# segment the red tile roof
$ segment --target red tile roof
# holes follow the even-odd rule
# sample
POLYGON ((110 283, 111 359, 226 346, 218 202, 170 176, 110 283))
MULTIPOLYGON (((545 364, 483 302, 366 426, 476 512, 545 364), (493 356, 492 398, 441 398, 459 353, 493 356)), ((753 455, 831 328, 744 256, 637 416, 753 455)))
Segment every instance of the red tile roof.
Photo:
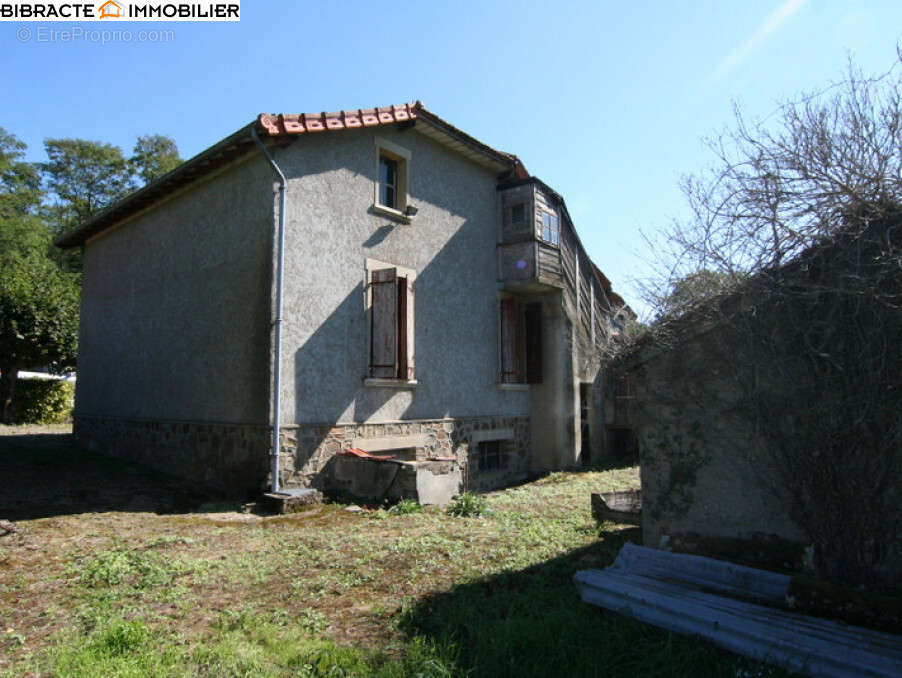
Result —
POLYGON ((333 112, 290 114, 259 114, 258 119, 259 126, 270 136, 319 132, 328 130, 351 129, 412 121, 416 119, 423 106, 420 100, 412 103, 375 108, 333 112))
POLYGON ((530 176, 524 165, 516 155, 496 150, 477 140, 426 109, 420 100, 410 103, 374 108, 332 112, 289 114, 260 114, 257 119, 258 127, 267 135, 272 137, 348 129, 356 129, 402 123, 413 123, 420 120, 432 130, 428 135, 461 151, 473 158, 490 158, 496 169, 505 168, 513 171, 515 177, 522 179, 530 176))

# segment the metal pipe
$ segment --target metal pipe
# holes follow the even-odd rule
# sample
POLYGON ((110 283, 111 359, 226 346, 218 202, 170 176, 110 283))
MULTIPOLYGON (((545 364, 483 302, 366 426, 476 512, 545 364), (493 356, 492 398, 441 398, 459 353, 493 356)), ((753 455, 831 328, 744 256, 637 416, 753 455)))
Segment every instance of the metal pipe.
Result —
POLYGON ((277 243, 276 302, 276 312, 274 324, 273 388, 272 399, 272 493, 279 493, 279 463, 281 408, 281 360, 283 297, 283 281, 286 203, 287 184, 285 176, 258 136, 255 126, 251 126, 251 137, 262 152, 279 181, 279 213, 277 243))

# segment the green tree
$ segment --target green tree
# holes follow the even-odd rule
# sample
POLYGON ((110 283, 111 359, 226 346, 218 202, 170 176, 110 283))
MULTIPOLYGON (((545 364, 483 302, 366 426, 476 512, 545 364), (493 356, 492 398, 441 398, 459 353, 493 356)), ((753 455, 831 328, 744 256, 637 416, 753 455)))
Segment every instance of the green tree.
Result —
POLYGON ((43 252, 8 260, 0 269, 0 374, 0 422, 9 422, 17 375, 20 370, 36 367, 48 366, 55 371, 60 372, 74 367, 77 347, 79 303, 79 287, 76 275, 63 273, 43 252))
POLYGON ((182 162, 175 142, 172 138, 162 135, 147 135, 139 137, 134 147, 132 157, 128 160, 135 176, 140 182, 146 184, 176 168, 182 162))
POLYGON ((0 127, 0 265, 5 265, 12 259, 35 252, 46 252, 49 246, 49 235, 37 215, 37 211, 42 198, 39 175, 35 165, 20 160, 24 155, 26 145, 4 129, 0 127))
MULTIPOLYGON (((45 214, 49 228, 55 237, 88 221, 93 215, 122 198, 131 190, 131 169, 120 148, 114 145, 78 139, 47 139, 44 144, 49 161, 40 165, 46 187, 52 200, 51 204, 45 207, 45 214)), ((54 254, 63 270, 81 271, 80 251, 58 251, 54 254)))

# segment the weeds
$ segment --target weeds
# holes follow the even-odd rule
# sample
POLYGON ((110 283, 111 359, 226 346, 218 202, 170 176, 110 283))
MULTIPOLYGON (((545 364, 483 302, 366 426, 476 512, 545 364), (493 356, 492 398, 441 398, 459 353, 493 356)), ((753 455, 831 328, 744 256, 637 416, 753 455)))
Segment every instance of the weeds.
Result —
POLYGON ((415 499, 402 499, 388 509, 388 513, 392 515, 409 515, 423 512, 423 506, 415 499))
POLYGON ((610 528, 599 534, 590 513, 589 490, 630 487, 636 473, 570 474, 484 496, 464 494, 451 506, 452 515, 484 517, 476 522, 452 519, 440 511, 420 510, 411 501, 382 510, 384 520, 372 521, 326 506, 316 519, 284 517, 253 523, 213 523, 182 516, 134 516, 126 513, 62 516, 28 525, 32 533, 57 550, 53 556, 16 551, 14 569, 0 569, 0 605, 17 600, 15 630, 0 634, 0 677, 15 678, 28 674, 51 678, 144 678, 294 677, 425 678, 570 675, 736 675, 737 667, 758 668, 708 646, 611 615, 580 602, 570 580, 575 569, 609 565, 623 541, 638 538, 637 529, 610 528), (142 534, 142 545, 130 549, 136 532, 142 534), (95 552, 73 555, 72 544, 95 552))
POLYGON ((171 561, 166 561, 156 553, 117 549, 102 552, 81 559, 70 567, 69 573, 75 576, 78 582, 93 588, 101 586, 114 586, 124 583, 130 583, 134 588, 143 589, 171 584, 181 569, 171 561))
POLYGON ((488 505, 485 498, 470 492, 464 492, 456 497, 446 510, 449 515, 460 517, 478 517, 484 515, 487 511, 488 505))

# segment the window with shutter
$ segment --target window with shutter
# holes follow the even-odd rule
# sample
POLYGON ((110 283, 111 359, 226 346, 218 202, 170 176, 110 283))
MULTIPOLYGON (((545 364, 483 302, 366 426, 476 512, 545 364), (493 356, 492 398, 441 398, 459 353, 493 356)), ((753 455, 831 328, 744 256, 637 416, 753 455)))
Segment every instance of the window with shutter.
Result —
POLYGON ((415 380, 414 341, 414 272, 396 267, 387 267, 368 259, 370 327, 369 364, 368 378, 410 381, 415 380))
POLYGON ((526 381, 531 384, 542 383, 542 305, 538 303, 528 304, 525 310, 525 342, 526 364, 526 381))
POLYGON ((500 304, 501 376, 500 380, 502 384, 536 384, 542 382, 542 303, 525 303, 515 297, 503 297, 500 304))
POLYGON ((396 269, 392 268, 373 271, 371 280, 372 300, 370 376, 380 378, 397 378, 399 366, 398 357, 398 282, 396 269))
POLYGON ((398 378, 410 381, 415 379, 414 344, 414 298, 413 281, 407 277, 398 277, 398 283, 399 352, 399 369, 398 378))
POLYGON ((519 304, 517 298, 508 297, 501 300, 501 383, 521 383, 519 364, 519 348, 518 316, 519 304))

